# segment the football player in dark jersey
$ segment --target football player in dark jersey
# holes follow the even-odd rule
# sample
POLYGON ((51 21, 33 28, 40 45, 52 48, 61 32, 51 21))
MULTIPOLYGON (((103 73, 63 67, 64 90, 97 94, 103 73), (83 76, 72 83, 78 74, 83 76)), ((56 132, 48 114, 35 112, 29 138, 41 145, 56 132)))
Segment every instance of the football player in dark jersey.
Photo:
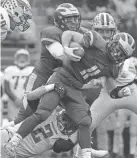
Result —
MULTIPOLYGON (((69 3, 64 3, 60 5, 59 5, 55 11, 54 14, 54 21, 55 25, 44 28, 40 33, 41 47, 41 53, 40 58, 36 64, 34 69, 32 73, 29 77, 26 86, 26 93, 32 91, 41 86, 46 84, 46 83, 48 79, 52 74, 54 69, 62 65, 62 61, 64 57, 63 52, 65 51, 64 50, 61 44, 61 38, 63 31, 68 30, 78 31, 82 33, 88 31, 84 28, 80 27, 81 20, 81 16, 77 8, 73 5, 69 3)), ((39 99, 32 100, 30 101, 25 98, 24 98, 23 102, 23 106, 21 107, 19 112, 18 115, 14 121, 14 125, 20 122, 33 113, 37 108, 39 101, 39 99)), ((78 61, 80 60, 78 56, 74 55, 72 57, 74 61, 78 61)), ((52 86, 47 89, 49 90, 54 86, 52 86)))
POLYGON ((130 57, 135 49, 135 42, 132 36, 126 33, 119 33, 114 36, 108 45, 98 33, 94 31, 90 31, 83 35, 74 31, 65 31, 62 36, 62 43, 64 47, 65 53, 69 58, 73 53, 73 49, 68 47, 71 40, 76 41, 81 44, 82 44, 85 49, 85 55, 80 61, 76 62, 71 60, 67 60, 67 65, 66 61, 61 68, 56 69, 56 71, 50 78, 47 84, 55 83, 59 83, 61 85, 60 88, 54 90, 48 93, 42 97, 38 107, 36 111, 29 117, 25 120, 17 132, 9 143, 11 143, 14 147, 18 144, 20 139, 26 136, 40 123, 47 119, 53 110, 58 105, 60 100, 64 103, 64 107, 67 113, 70 117, 76 124, 78 128, 78 141, 82 150, 82 154, 84 158, 90 157, 91 155, 90 133, 89 128, 91 124, 92 120, 89 111, 89 105, 85 101, 84 97, 82 95, 81 88, 92 79, 97 78, 104 76, 111 76, 115 78, 118 76, 117 65, 119 63, 130 57))

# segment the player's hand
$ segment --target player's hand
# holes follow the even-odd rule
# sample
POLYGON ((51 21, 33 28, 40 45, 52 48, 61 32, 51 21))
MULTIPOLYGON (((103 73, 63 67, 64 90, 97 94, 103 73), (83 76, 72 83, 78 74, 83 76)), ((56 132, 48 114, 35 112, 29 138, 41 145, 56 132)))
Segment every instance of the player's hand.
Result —
POLYGON ((21 107, 22 103, 22 99, 17 98, 14 102, 17 107, 21 107))
POLYGON ((129 96, 131 95, 131 91, 129 87, 126 87, 122 88, 118 93, 119 98, 120 97, 124 97, 129 96))
POLYGON ((76 47, 77 48, 74 48, 64 47, 64 52, 70 60, 75 61, 77 62, 81 60, 81 57, 79 56, 74 55, 73 51, 80 49, 76 47))
POLYGON ((4 125, 0 128, 1 130, 6 129, 9 127, 13 127, 15 125, 14 122, 15 121, 10 121, 12 122, 8 122, 8 123, 4 125))

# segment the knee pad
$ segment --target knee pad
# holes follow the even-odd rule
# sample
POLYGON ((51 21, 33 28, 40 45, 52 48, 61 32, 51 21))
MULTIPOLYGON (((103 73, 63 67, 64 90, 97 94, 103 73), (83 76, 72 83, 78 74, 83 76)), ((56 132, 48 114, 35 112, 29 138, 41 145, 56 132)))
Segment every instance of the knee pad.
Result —
POLYGON ((86 126, 90 127, 92 122, 92 117, 90 115, 86 115, 86 116, 82 118, 79 124, 79 126, 86 126))
POLYGON ((48 109, 44 110, 40 109, 38 111, 33 114, 39 121, 40 123, 44 121, 49 117, 52 112, 53 111, 51 111, 48 109))

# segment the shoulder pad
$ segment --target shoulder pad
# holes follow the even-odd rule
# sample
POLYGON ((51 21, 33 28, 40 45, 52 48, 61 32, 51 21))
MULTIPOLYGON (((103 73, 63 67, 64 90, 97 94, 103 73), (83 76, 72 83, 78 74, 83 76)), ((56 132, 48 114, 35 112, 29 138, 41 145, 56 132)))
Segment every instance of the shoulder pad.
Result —
POLYGON ((44 43, 44 45, 48 45, 54 42, 58 42, 56 41, 61 42, 61 36, 63 31, 57 27, 53 26, 49 26, 51 27, 47 27, 43 29, 40 33, 40 38, 42 43, 44 43))
POLYGON ((13 71, 18 67, 14 66, 9 66, 3 71, 6 73, 13 71))

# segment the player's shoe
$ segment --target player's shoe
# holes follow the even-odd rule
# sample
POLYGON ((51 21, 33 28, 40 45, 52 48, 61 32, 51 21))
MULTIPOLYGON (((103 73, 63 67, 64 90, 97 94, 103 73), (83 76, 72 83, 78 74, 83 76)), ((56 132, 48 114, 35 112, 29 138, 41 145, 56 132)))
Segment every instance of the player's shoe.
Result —
POLYGON ((98 157, 98 158, 107 156, 109 154, 107 150, 97 150, 93 149, 91 150, 92 156, 93 157, 98 157))

